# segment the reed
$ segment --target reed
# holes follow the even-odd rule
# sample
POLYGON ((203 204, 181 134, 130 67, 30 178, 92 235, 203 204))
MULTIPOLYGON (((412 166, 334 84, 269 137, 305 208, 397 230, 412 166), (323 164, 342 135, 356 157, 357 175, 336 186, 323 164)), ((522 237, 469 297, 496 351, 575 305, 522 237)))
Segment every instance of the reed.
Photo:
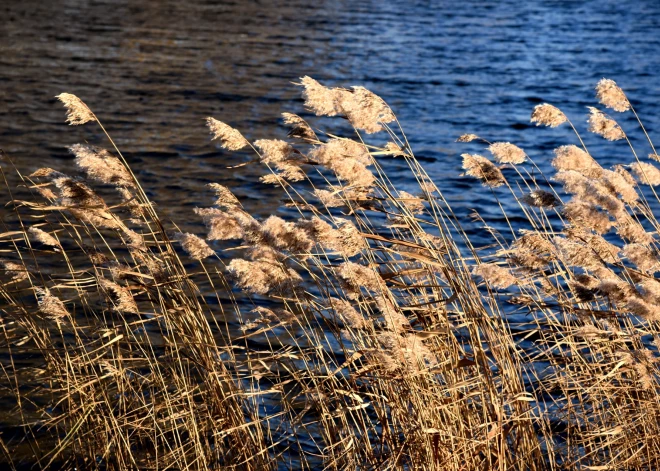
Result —
MULTIPOLYGON (((210 184, 208 207, 197 208, 194 215, 207 226, 207 234, 182 233, 174 221, 163 221, 95 113, 75 95, 60 94, 70 125, 101 126, 111 151, 79 144, 70 147, 81 175, 69 176, 47 167, 25 175, 4 155, 1 174, 8 195, 0 238, 4 390, 16 400, 14 436, 0 435, 4 462, 17 469, 27 460, 44 469, 399 469, 442 470, 657 469, 660 460, 658 366, 660 294, 655 185, 660 184, 660 169, 643 160, 621 126, 601 110, 590 108, 589 130, 608 140, 625 140, 633 157, 607 170, 588 152, 577 129, 560 109, 547 103, 534 108, 530 121, 553 128, 566 124, 574 128, 578 145, 566 143, 555 151, 554 175, 545 175, 527 153, 518 146, 465 133, 457 141, 492 154, 494 162, 478 153, 463 153, 464 176, 476 178, 492 193, 494 206, 504 198, 519 202, 518 210, 503 210, 502 221, 523 217, 525 228, 503 234, 488 226, 494 243, 479 248, 415 156, 391 108, 365 87, 329 88, 306 76, 300 82, 307 109, 318 116, 346 117, 355 132, 344 136, 318 130, 297 114, 283 113, 290 140, 251 140, 224 122, 208 117, 210 135, 227 151, 251 149, 250 165, 264 166, 263 184, 278 186, 285 200, 277 214, 261 220, 250 215, 228 187, 210 184), (398 189, 386 174, 390 159, 401 160, 418 189, 413 194, 398 189), (390 140, 385 146, 370 144, 370 133, 390 140)), ((602 80, 596 88, 598 101, 617 112, 635 112, 623 91, 612 80, 602 80)))

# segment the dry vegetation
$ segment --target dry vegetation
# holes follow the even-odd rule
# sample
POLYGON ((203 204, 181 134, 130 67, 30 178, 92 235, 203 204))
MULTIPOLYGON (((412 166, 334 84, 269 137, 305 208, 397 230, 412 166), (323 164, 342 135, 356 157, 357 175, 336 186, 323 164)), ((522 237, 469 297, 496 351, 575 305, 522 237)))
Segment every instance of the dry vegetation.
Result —
MULTIPOLYGON (((660 183, 660 170, 630 145, 629 159, 607 170, 588 152, 576 130, 576 143, 559 146, 553 161, 554 175, 543 175, 527 153, 512 143, 488 141, 470 133, 458 141, 485 147, 493 155, 463 154, 464 171, 497 193, 510 191, 526 221, 522 230, 494 234, 491 248, 475 248, 441 192, 416 159, 392 111, 382 99, 362 87, 328 88, 306 76, 301 83, 307 109, 317 115, 345 117, 356 131, 350 138, 321 133, 296 114, 284 113, 290 140, 249 140, 227 124, 209 117, 210 134, 225 150, 255 152, 251 164, 268 168, 262 184, 278 185, 287 201, 280 215, 258 221, 247 212, 228 187, 209 185, 217 200, 194 212, 208 227, 208 234, 181 233, 172 222, 162 221, 109 135, 109 151, 80 144, 70 147, 84 179, 44 167, 25 176, 4 156, 2 170, 7 198, 0 237, 3 392, 17 401, 11 414, 14 433, 0 436, 5 462, 19 468, 27 459, 43 469, 125 469, 594 470, 653 470, 660 465, 660 409, 658 377, 660 302, 658 223, 651 208, 659 200, 652 187, 660 183), (389 158, 405 162, 419 190, 414 194, 397 190, 380 165, 389 158), (390 138, 381 148, 369 143, 371 133, 390 138), (513 313, 528 318, 524 326, 510 322, 513 313), (9 184, 9 174, 19 177, 20 185, 9 184), (229 324, 241 322, 240 336, 229 324)), ((622 127, 602 109, 590 108, 589 129, 609 140, 629 140, 622 127)), ((596 88, 599 103, 618 112, 636 112, 615 82, 603 79, 596 88)), ((95 114, 75 95, 61 94, 70 125, 103 126, 95 114)), ((534 109, 531 122, 551 127, 574 126, 560 109, 545 103, 534 109)), ((659 159, 649 138, 652 159, 659 159)))

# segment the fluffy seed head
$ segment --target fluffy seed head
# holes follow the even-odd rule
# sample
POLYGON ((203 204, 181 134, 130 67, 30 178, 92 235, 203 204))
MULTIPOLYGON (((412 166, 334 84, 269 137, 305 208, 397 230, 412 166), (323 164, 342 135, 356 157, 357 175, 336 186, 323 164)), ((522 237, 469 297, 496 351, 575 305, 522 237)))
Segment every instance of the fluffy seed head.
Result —
POLYGON ((389 142, 384 146, 385 150, 391 154, 394 157, 404 156, 407 155, 404 149, 397 144, 393 142, 389 142))
POLYGON ((601 236, 580 228, 569 227, 565 231, 568 239, 585 245, 585 249, 591 251, 598 256, 601 261, 612 264, 619 261, 618 255, 620 248, 608 242, 601 236))
POLYGON ((282 292, 290 291, 303 280, 294 270, 285 267, 278 262, 268 261, 250 261, 242 259, 233 259, 227 267, 229 272, 235 280, 238 287, 254 294, 266 294, 273 291, 282 292))
POLYGON ((590 229, 602 234, 606 233, 610 230, 614 223, 610 219, 607 213, 600 211, 593 205, 579 199, 572 200, 563 207, 563 213, 571 224, 575 226, 590 229))
POLYGON ((613 80, 602 78, 595 87, 596 92, 596 96, 600 103, 607 107, 619 112, 624 112, 630 109, 630 104, 623 90, 613 80))
POLYGON ((512 275, 508 269, 499 266, 495 264, 488 263, 486 264, 480 264, 473 269, 473 274, 481 277, 493 287, 497 289, 505 289, 517 283, 518 281, 516 277, 512 275))
POLYGON ((517 146, 508 142, 497 142, 490 145, 488 149, 494 157, 497 162, 502 163, 521 164, 526 160, 527 156, 523 150, 517 146))
POLYGON ((302 95, 305 100, 305 106, 318 116, 334 116, 342 112, 339 103, 339 96, 341 92, 347 92, 346 90, 332 89, 326 87, 310 77, 306 76, 301 78, 301 84, 304 88, 302 95))
POLYGON ((602 170, 601 166, 586 152, 574 145, 566 145, 555 149, 555 158, 552 162, 552 166, 559 171, 565 171, 572 170, 578 172, 587 177, 594 178, 600 177, 602 170))
POLYGON ((355 329, 363 329, 368 328, 372 323, 361 314, 361 313, 357 311, 349 301, 343 299, 331 298, 328 307, 334 310, 339 319, 348 327, 355 329))
POLYGON ((616 225, 617 233, 623 238, 631 243, 650 244, 653 240, 652 234, 647 232, 642 225, 625 212, 617 216, 616 225))
POLYGON ((209 231, 207 236, 207 240, 219 240, 242 239, 244 232, 241 225, 234 215, 216 208, 195 208, 194 212, 202 218, 209 231))
POLYGON ((201 260, 207 258, 215 253, 202 238, 190 233, 176 233, 174 236, 180 243, 185 252, 192 258, 196 260, 201 260))
POLYGON ((530 206, 542 208, 551 208, 560 205, 560 201, 556 198, 554 194, 543 190, 535 190, 524 196, 520 199, 521 202, 530 206))
POLYGON ((655 321, 660 320, 660 306, 655 305, 650 303, 646 301, 641 298, 633 296, 627 299, 625 303, 625 307, 631 312, 636 315, 646 320, 651 321, 655 321))
POLYGON ((96 121, 95 116, 83 101, 75 95, 67 93, 63 93, 55 97, 63 103, 67 111, 67 118, 66 122, 72 125, 81 125, 90 122, 96 121))
POLYGON ((356 160, 347 159, 342 161, 333 162, 328 166, 336 175, 339 179, 347 184, 351 187, 365 189, 371 188, 375 183, 376 179, 373 173, 367 169, 365 165, 356 160))
POLYGON ((321 203, 328 208, 339 207, 344 206, 344 202, 337 194, 337 192, 329 191, 327 190, 317 189, 312 193, 318 198, 321 203))
POLYGON ((620 140, 625 138, 625 134, 619 125, 613 120, 609 118, 599 110, 593 107, 588 107, 590 114, 588 121, 590 131, 600 135, 606 139, 612 141, 620 140))
POLYGON ((322 145, 315 147, 309 154, 310 158, 325 166, 331 166, 333 163, 345 160, 355 160, 366 166, 374 164, 373 159, 364 145, 351 139, 333 138, 322 145))
POLYGON ((590 269, 596 268, 604 265, 599 256, 584 243, 571 240, 561 237, 554 237, 553 241, 557 249, 557 254, 564 260, 567 265, 590 269))
POLYGON ((463 167, 466 171, 466 175, 472 176, 481 180, 483 185, 493 188, 501 186, 505 183, 505 179, 501 171, 494 164, 484 157, 476 154, 462 154, 463 160, 463 167))
POLYGON ((224 149, 232 151, 237 151, 249 145, 249 143, 239 131, 231 127, 226 124, 211 117, 207 117, 207 125, 212 136, 212 140, 218 139, 224 149))
POLYGON ((272 164, 282 162, 292 158, 294 155, 294 148, 286 142, 281 140, 266 140, 264 139, 255 141, 254 144, 261 152, 261 162, 268 164, 272 164))
POLYGON ((473 134, 463 134, 457 138, 456 142, 465 143, 480 139, 479 135, 473 134))
POLYGON ((114 282, 104 278, 100 278, 98 281, 99 285, 110 300, 117 311, 124 313, 138 313, 139 311, 138 307, 130 291, 126 288, 114 282))
POLYGON ((0 259, 0 264, 4 268, 6 276, 11 276, 12 281, 17 282, 23 281, 29 279, 29 272, 25 265, 18 263, 0 259))
POLYGON ((355 298, 362 287, 368 291, 379 292, 384 288, 384 284, 381 278, 373 269, 353 262, 343 262, 337 270, 339 277, 345 282, 349 297, 355 298))
POLYGON ((346 257, 354 256, 364 248, 364 241, 359 231, 351 221, 340 218, 333 219, 338 229, 334 229, 330 224, 315 216, 310 220, 302 220, 297 223, 297 226, 306 231, 314 241, 326 249, 333 250, 346 257))
POLYGON ((37 296, 39 311, 48 318, 61 323, 61 320, 70 316, 70 314, 61 300, 52 294, 48 288, 35 288, 35 292, 37 296))
POLYGON ((35 226, 31 226, 29 230, 30 235, 36 240, 45 245, 58 248, 61 248, 60 242, 54 237, 48 233, 35 226))
POLYGON ((603 183, 607 185, 612 192, 620 196, 624 203, 631 204, 639 200, 639 195, 635 187, 635 180, 627 171, 620 166, 615 166, 614 171, 604 170, 602 177, 603 183))
POLYGON ((404 205, 411 214, 420 214, 425 211, 424 200, 404 191, 399 191, 399 196, 396 200, 404 205))
POLYGON ((270 246, 278 250, 286 250, 292 253, 299 254, 304 259, 313 246, 313 242, 308 235, 306 231, 298 227, 293 223, 284 221, 281 217, 271 216, 263 222, 261 226, 265 242, 270 246))
POLYGON ((654 186, 660 185, 660 170, 652 164, 644 162, 636 162, 632 164, 631 163, 630 167, 633 173, 638 180, 643 184, 654 186))
POLYGON ((114 157, 106 150, 92 146, 80 144, 75 144, 68 149, 75 155, 75 162, 78 167, 87 173, 89 177, 102 183, 111 184, 126 187, 135 187, 135 184, 130 173, 118 158, 114 157))
POLYGON ((624 246, 623 253, 628 259, 631 262, 641 271, 652 274, 660 270, 660 261, 658 258, 657 253, 645 245, 639 244, 629 244, 624 246))
POLYGON ((215 183, 211 183, 206 185, 213 190, 218 198, 214 204, 218 206, 227 208, 228 209, 240 206, 240 202, 232 192, 225 186, 215 183))
POLYGON ((292 127, 288 134, 288 137, 296 138, 313 141, 318 141, 318 137, 313 130, 305 120, 296 114, 286 112, 281 114, 285 124, 292 127))
POLYGON ((373 133, 383 130, 382 124, 394 121, 395 117, 388 105, 380 97, 363 87, 352 87, 352 90, 325 87, 312 78, 306 76, 301 79, 301 84, 304 88, 303 94, 305 105, 318 116, 333 116, 344 113, 353 126, 357 129, 363 130, 367 133, 373 133))
POLYGON ((546 103, 535 106, 531 116, 531 122, 536 123, 537 126, 542 125, 554 128, 566 122, 567 118, 563 112, 555 106, 546 103))
POLYGON ((381 131, 383 128, 382 124, 390 123, 396 119, 394 114, 384 100, 372 92, 363 87, 357 86, 352 88, 352 92, 340 94, 340 106, 353 126, 370 134, 381 131))

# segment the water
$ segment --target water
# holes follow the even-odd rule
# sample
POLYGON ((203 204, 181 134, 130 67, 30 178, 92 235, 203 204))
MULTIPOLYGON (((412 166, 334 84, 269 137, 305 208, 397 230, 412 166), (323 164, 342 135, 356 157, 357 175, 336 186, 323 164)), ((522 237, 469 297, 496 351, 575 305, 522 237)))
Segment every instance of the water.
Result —
MULTIPOLYGON (((274 212, 273 190, 255 183, 263 169, 252 166, 229 170, 224 167, 245 161, 211 144, 202 119, 209 115, 231 123, 250 138, 282 138, 286 131, 277 123, 281 111, 302 112, 299 89, 290 83, 307 74, 330 85, 365 85, 386 99, 397 113, 417 155, 423 157, 427 169, 456 208, 475 206, 475 197, 490 197, 473 182, 460 178, 460 153, 481 151, 478 146, 456 144, 456 136, 471 131, 492 141, 501 140, 517 143, 542 165, 550 160, 553 147, 576 141, 569 131, 531 128, 528 117, 535 103, 548 101, 562 108, 584 130, 585 106, 595 104, 592 87, 603 76, 615 79, 627 90, 653 137, 660 124, 654 108, 660 96, 660 84, 657 80, 660 13, 658 1, 562 1, 520 2, 513 1, 413 2, 340 1, 307 3, 299 0, 284 2, 99 2, 70 1, 60 2, 4 1, 0 31, 0 145, 26 171, 46 165, 67 170, 72 164, 66 146, 82 141, 108 146, 95 126, 66 127, 63 110, 53 97, 64 90, 79 95, 96 111, 165 215, 186 226, 192 206, 209 203, 210 196, 202 184, 213 181, 230 185, 252 210, 264 215, 274 212)), ((596 136, 585 136, 592 151, 599 159, 631 160, 624 143, 608 144, 596 136)), ((632 130, 634 123, 624 117, 623 124, 632 130)), ((398 183, 406 188, 403 174, 398 183)))
MULTIPOLYGON (((568 128, 536 128, 528 122, 533 105, 547 101, 561 107, 582 131, 590 151, 605 165, 633 160, 624 142, 610 143, 586 132, 586 106, 596 104, 592 88, 601 77, 613 78, 626 90, 652 136, 659 142, 660 118, 655 108, 659 100, 660 1, 621 2, 612 0, 519 2, 514 0, 482 1, 389 2, 373 1, 264 2, 94 1, 39 2, 26 0, 4 2, 0 8, 0 145, 26 173, 45 165, 69 172, 74 168, 66 146, 79 142, 108 146, 96 126, 69 127, 64 124, 64 110, 53 97, 62 92, 76 93, 99 115, 164 217, 175 221, 185 229, 202 234, 203 228, 190 211, 195 206, 209 206, 212 200, 205 183, 216 182, 230 186, 253 214, 264 216, 276 211, 281 193, 256 181, 266 171, 255 165, 226 169, 246 160, 246 154, 229 154, 210 141, 203 119, 209 115, 232 124, 250 138, 284 138, 286 130, 278 124, 281 111, 302 112, 300 90, 291 83, 306 74, 326 84, 340 86, 363 85, 385 98, 396 112, 418 157, 476 239, 486 241, 485 232, 465 217, 473 207, 482 210, 488 223, 503 229, 502 215, 492 209, 492 195, 476 182, 459 177, 462 152, 486 152, 477 144, 455 144, 456 137, 470 131, 493 141, 510 141, 519 145, 546 170, 555 147, 576 142, 568 128)), ((617 116, 642 155, 649 152, 629 113, 617 116)), ((408 175, 386 162, 399 188, 415 192, 408 175)), ((500 192, 505 207, 513 207, 513 199, 500 192)), ((374 136, 374 143, 385 143, 385 136, 374 136)))

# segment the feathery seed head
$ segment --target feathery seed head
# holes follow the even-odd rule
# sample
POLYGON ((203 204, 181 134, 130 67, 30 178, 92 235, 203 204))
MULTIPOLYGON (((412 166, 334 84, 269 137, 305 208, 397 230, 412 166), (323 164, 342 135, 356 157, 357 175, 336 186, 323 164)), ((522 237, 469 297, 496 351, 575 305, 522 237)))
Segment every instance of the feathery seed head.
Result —
POLYGON ((531 122, 536 123, 537 126, 542 125, 554 128, 566 122, 567 118, 561 110, 554 106, 546 103, 535 106, 531 116, 531 122))
POLYGON ((348 327, 355 329, 363 329, 368 328, 371 324, 370 320, 366 319, 361 313, 357 311, 349 301, 342 299, 334 298, 330 298, 328 309, 333 309, 341 321, 348 327))
POLYGON ((7 260, 0 259, 0 264, 4 268, 6 276, 10 276, 12 281, 17 282, 26 280, 30 278, 29 272, 26 266, 21 263, 12 262, 7 260))
POLYGON ((610 219, 607 213, 598 210, 594 205, 578 199, 573 199, 563 207, 563 213, 570 223, 577 227, 582 227, 590 229, 602 234, 606 233, 610 230, 614 223, 610 219))
POLYGON ((340 106, 353 126, 358 129, 364 131, 368 134, 376 133, 383 129, 382 125, 396 120, 394 113, 382 98, 363 87, 359 86, 355 86, 351 92, 340 94, 340 106))
POLYGON ((552 162, 552 166, 559 171, 575 171, 589 178, 599 178, 602 172, 602 168, 588 153, 574 145, 566 145, 555 149, 555 158, 552 162))
POLYGON ((200 215, 209 231, 207 236, 207 240, 220 240, 241 239, 244 234, 242 226, 234 215, 216 208, 194 208, 195 214, 200 215))
POLYGON ((526 160, 527 156, 523 150, 517 146, 508 142, 497 142, 490 145, 488 149, 494 157, 496 161, 500 163, 521 164, 526 160))
POLYGON ((623 90, 613 80, 602 78, 595 87, 596 92, 596 96, 600 102, 605 106, 619 112, 624 112, 630 109, 630 104, 623 90))
POLYGON ((314 194, 325 207, 330 208, 336 207, 340 207, 345 205, 344 201, 339 197, 336 192, 325 190, 319 189, 315 189, 313 192, 314 194))
POLYGON ((129 171, 122 163, 119 159, 113 156, 106 150, 98 148, 93 146, 81 144, 75 144, 68 149, 75 155, 75 162, 78 167, 86 172, 89 177, 102 183, 111 184, 124 187, 135 187, 135 184, 129 171))
POLYGON ((645 245, 639 244, 626 244, 623 249, 623 253, 628 259, 631 262, 641 271, 651 274, 653 274, 660 270, 660 261, 656 252, 645 245))
POLYGON ((604 184, 608 186, 612 193, 620 195, 622 201, 628 204, 632 204, 639 200, 639 195, 635 187, 635 179, 620 165, 614 167, 614 171, 604 170, 603 171, 602 179, 604 184))
POLYGON ((484 157, 476 154, 462 154, 463 160, 463 167, 466 171, 466 175, 472 176, 481 180, 483 185, 493 188, 503 185, 506 181, 501 171, 494 164, 484 157))
POLYGON ((28 231, 32 237, 36 240, 45 245, 58 248, 62 248, 60 242, 54 237, 48 233, 35 226, 31 226, 28 231))
POLYGON ((70 314, 61 300, 52 294, 48 288, 40 288, 36 287, 35 292, 37 299, 40 313, 44 314, 48 318, 60 322, 65 318, 69 317, 70 314))
POLYGON ((294 148, 286 142, 281 140, 270 140, 262 139, 254 142, 254 144, 261 152, 261 162, 268 164, 273 164, 282 162, 291 159, 295 154, 294 148))
POLYGON ((560 205, 560 201, 556 198, 554 194, 543 190, 535 190, 524 196, 520 199, 521 202, 530 206, 542 208, 551 208, 560 205))
POLYGON ((396 200, 402 204, 412 214, 422 214, 425 210, 424 201, 420 198, 416 197, 408 192, 403 191, 399 191, 399 196, 396 200))
POLYGON ((297 138, 312 141, 317 141, 319 140, 316 134, 305 120, 296 114, 290 113, 281 113, 285 124, 292 127, 288 134, 288 137, 297 138))
POLYGON ((266 294, 273 291, 282 292, 289 292, 295 288, 303 279, 293 270, 285 267, 278 262, 274 261, 249 261, 242 259, 233 259, 227 267, 229 272, 235 280, 238 287, 254 294, 266 294))
POLYGON ((652 164, 644 162, 636 162, 629 165, 634 175, 636 176, 640 183, 647 185, 654 186, 660 185, 660 170, 652 164))
POLYGON ((67 93, 63 93, 55 97, 63 103, 67 111, 67 118, 66 122, 72 125, 81 125, 90 122, 97 121, 93 113, 81 99, 72 94, 67 93))
POLYGON ((364 144, 349 139, 339 138, 332 138, 325 143, 314 148, 309 154, 310 158, 325 166, 331 167, 333 163, 345 160, 355 160, 366 166, 374 164, 373 156, 372 158, 364 144))
POLYGON ((616 221, 616 225, 617 233, 623 238, 632 243, 649 244, 654 241, 652 234, 647 232, 642 225, 629 215, 624 212, 617 216, 616 221))
POLYGON ((456 142, 464 143, 471 142, 475 140, 481 139, 478 135, 474 134, 463 134, 457 138, 456 142))
POLYGON ((114 282, 104 278, 99 278, 98 281, 99 285, 113 304, 115 310, 122 313, 138 313, 139 311, 138 307, 129 289, 126 288, 114 282))
POLYGON ((336 270, 341 280, 345 282, 349 297, 353 299, 360 293, 360 289, 363 288, 369 291, 379 292, 384 288, 384 284, 380 276, 372 269, 366 266, 351 262, 344 262, 336 270))
POLYGON ((340 92, 347 93, 347 90, 331 89, 326 87, 310 77, 306 76, 301 78, 301 84, 304 88, 302 95, 305 100, 305 106, 318 116, 335 116, 342 111, 339 102, 340 92))
POLYGON ((226 124, 211 117, 207 117, 207 125, 212 136, 212 140, 218 139, 224 149, 232 151, 237 151, 249 145, 249 143, 239 131, 231 127, 226 124))
POLYGON ((240 206, 240 202, 232 192, 225 186, 215 183, 211 183, 206 186, 212 189, 215 193, 218 199, 214 203, 215 205, 229 209, 231 209, 240 206))
POLYGON ((590 114, 588 121, 589 127, 589 131, 600 135, 606 139, 612 141, 620 140, 625 138, 625 134, 620 126, 613 120, 607 117, 606 115, 596 108, 592 107, 588 107, 590 114))
POLYGON ((484 263, 477 266, 473 269, 473 274, 481 277, 493 287, 497 289, 505 289, 517 283, 518 281, 516 277, 512 275, 509 270, 492 263, 484 263))
POLYGON ((301 258, 307 258, 310 251, 313 245, 313 241, 309 237, 306 231, 298 227, 293 223, 284 221, 281 217, 271 216, 262 223, 262 230, 265 242, 270 246, 279 250, 287 250, 292 253, 298 254, 301 258))
POLYGON ((176 233, 174 236, 180 243, 185 252, 192 258, 196 260, 202 260, 215 254, 214 250, 210 248, 204 240, 194 234, 188 233, 176 233))

